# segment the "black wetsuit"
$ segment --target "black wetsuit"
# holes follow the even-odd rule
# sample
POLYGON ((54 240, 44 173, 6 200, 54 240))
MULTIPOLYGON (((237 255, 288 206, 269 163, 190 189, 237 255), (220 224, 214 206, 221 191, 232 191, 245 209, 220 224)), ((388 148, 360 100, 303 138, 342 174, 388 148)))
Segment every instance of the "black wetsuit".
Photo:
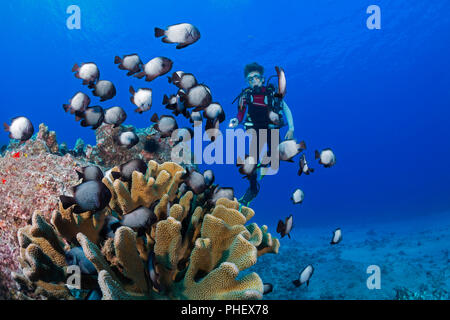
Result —
MULTIPOLYGON (((246 90, 244 94, 243 109, 239 110, 238 120, 242 121, 246 107, 248 108, 247 117, 245 124, 245 129, 254 129, 256 134, 251 140, 256 139, 257 155, 258 164, 261 161, 260 156, 260 152, 266 143, 267 145, 267 156, 271 157, 271 129, 269 129, 270 120, 269 119, 269 112, 273 109, 274 105, 273 92, 272 88, 262 87, 255 88, 246 90), (267 133, 265 140, 260 133, 260 129, 265 129, 267 133)), ((256 172, 249 178, 250 182, 250 187, 253 191, 257 192, 258 187, 257 182, 257 173, 256 172)))

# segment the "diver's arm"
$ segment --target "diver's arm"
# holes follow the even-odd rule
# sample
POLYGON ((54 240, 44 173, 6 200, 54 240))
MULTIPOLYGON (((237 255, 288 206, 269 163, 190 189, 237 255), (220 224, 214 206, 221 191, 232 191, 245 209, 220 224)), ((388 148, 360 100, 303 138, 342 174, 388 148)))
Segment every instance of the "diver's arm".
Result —
POLYGON ((242 95, 239 100, 238 107, 238 113, 236 117, 231 119, 229 125, 229 127, 234 128, 238 126, 244 119, 246 112, 246 104, 245 99, 242 95))
POLYGON ((293 139, 294 135, 294 125, 293 121, 292 114, 288 106, 284 100, 283 99, 281 103, 283 111, 283 112, 288 123, 288 127, 289 127, 288 131, 286 134, 285 139, 293 139))

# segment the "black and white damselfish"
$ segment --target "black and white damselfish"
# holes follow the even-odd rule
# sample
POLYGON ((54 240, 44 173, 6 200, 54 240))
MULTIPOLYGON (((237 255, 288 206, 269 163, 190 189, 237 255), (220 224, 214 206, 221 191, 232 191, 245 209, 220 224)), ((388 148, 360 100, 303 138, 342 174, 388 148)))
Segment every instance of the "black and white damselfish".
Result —
POLYGON ((157 57, 152 59, 143 66, 143 71, 133 75, 141 80, 144 76, 146 81, 151 81, 158 77, 168 73, 171 70, 173 63, 169 58, 163 57, 157 57))
POLYGON ((299 273, 299 278, 293 281, 293 284, 297 287, 301 286, 302 284, 306 283, 307 286, 309 286, 309 282, 314 272, 314 268, 311 264, 307 266, 299 273))
POLYGON ((179 23, 181 24, 170 25, 166 30, 159 28, 155 27, 155 37, 163 37, 161 42, 168 43, 177 43, 176 49, 184 48, 194 43, 200 39, 200 33, 198 29, 194 25, 187 23, 179 23))
POLYGON ((127 116, 126 112, 122 108, 118 106, 115 106, 104 110, 104 123, 113 125, 114 128, 119 126, 126 120, 127 116))
POLYGON ((290 233, 293 227, 293 216, 291 215, 285 219, 285 223, 281 220, 279 220, 277 227, 277 233, 280 233, 282 239, 286 234, 290 239, 290 233))
POLYGON ((132 180, 132 175, 134 171, 141 172, 139 173, 146 174, 147 169, 148 167, 146 163, 141 159, 134 159, 120 165, 119 168, 119 172, 115 171, 113 171, 110 173, 113 179, 119 179, 122 181, 127 182, 131 182, 132 180))
POLYGON ((103 171, 97 166, 87 166, 81 168, 81 172, 77 170, 76 171, 78 178, 82 180, 82 182, 93 181, 102 181, 102 180, 104 176, 103 171))
POLYGON ((74 96, 69 100, 69 104, 63 104, 63 108, 65 112, 69 112, 76 115, 76 120, 78 121, 81 119, 80 114, 82 114, 90 104, 90 100, 89 96, 82 92, 78 92, 74 94, 74 96))
POLYGON ((185 103, 186 107, 190 108, 195 107, 192 111, 199 111, 204 109, 210 105, 212 101, 211 91, 206 85, 200 84, 195 86, 190 89, 185 94, 183 91, 179 92, 180 97, 181 101, 185 103))
POLYGON ((82 63, 80 67, 78 64, 74 64, 72 68, 72 72, 75 72, 75 77, 83 80, 83 85, 88 85, 88 87, 92 89, 98 80, 100 76, 100 72, 96 64, 92 62, 87 62, 89 63, 82 63))
POLYGON ((148 88, 139 88, 136 92, 133 86, 129 86, 129 92, 133 95, 130 97, 130 101, 137 107, 134 111, 139 113, 141 114, 146 111, 150 110, 150 109, 152 105, 152 89, 148 88))
POLYGON ((116 89, 114 85, 111 81, 107 80, 99 80, 93 87, 93 95, 99 97, 101 102, 108 100, 112 98, 116 95, 116 89))
POLYGON ((34 133, 34 128, 32 122, 27 118, 23 116, 19 116, 12 119, 11 124, 4 123, 4 130, 9 132, 9 138, 12 139, 20 140, 20 143, 24 143, 31 138, 34 133))
POLYGON ((112 195, 110 191, 102 182, 94 180, 84 182, 72 188, 73 196, 60 195, 60 200, 65 210, 73 205, 75 205, 73 212, 77 214, 83 213, 88 211, 95 212, 102 210, 108 205, 112 195))
POLYGON ((132 54, 128 55, 124 55, 122 59, 118 56, 115 57, 114 62, 116 64, 118 64, 118 68, 122 70, 128 70, 127 76, 130 76, 141 71, 142 65, 143 65, 141 60, 137 54, 132 54))
POLYGON ((86 127, 91 126, 93 130, 97 129, 103 123, 104 117, 104 111, 102 107, 98 106, 94 106, 90 107, 87 107, 85 111, 81 114, 83 119, 80 123, 82 127, 86 127))

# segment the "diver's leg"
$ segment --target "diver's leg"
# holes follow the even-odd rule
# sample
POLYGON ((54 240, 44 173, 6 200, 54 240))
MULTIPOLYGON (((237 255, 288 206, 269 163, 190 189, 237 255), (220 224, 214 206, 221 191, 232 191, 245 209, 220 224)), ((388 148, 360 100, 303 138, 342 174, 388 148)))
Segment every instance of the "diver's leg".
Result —
MULTIPOLYGON (((263 154, 268 158, 266 160, 259 164, 259 176, 258 180, 260 180, 266 175, 270 168, 269 168, 271 163, 270 161, 272 154, 272 138, 273 136, 277 137, 277 134, 272 135, 272 129, 268 129, 267 132, 267 152, 263 154)), ((276 145, 280 144, 279 134, 278 135, 278 142, 276 145)))
MULTIPOLYGON (((258 176, 257 172, 258 168, 248 179, 250 184, 243 197, 239 199, 239 202, 246 206, 250 205, 251 201, 256 197, 259 192, 260 187, 258 182, 257 181, 258 176)), ((255 138, 254 136, 256 146, 257 154, 257 163, 259 163, 260 155, 260 148, 261 142, 259 138, 259 128, 255 128, 256 133, 255 138)))

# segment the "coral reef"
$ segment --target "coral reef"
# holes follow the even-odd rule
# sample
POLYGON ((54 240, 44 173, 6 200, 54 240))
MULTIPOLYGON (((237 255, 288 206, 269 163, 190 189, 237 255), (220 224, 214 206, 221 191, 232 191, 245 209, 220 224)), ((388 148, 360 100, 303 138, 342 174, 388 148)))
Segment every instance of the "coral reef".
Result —
POLYGON ((1 181, 0 188, 0 289, 5 291, 0 293, 0 298, 11 298, 10 294, 14 294, 16 287, 10 276, 12 271, 17 271, 18 267, 17 259, 18 249, 16 235, 18 228, 24 226, 30 218, 34 210, 39 210, 47 219, 51 212, 56 209, 58 204, 57 195, 66 192, 66 186, 75 184, 78 179, 74 169, 80 169, 84 164, 70 155, 62 157, 46 152, 46 147, 40 139, 32 143, 28 142, 19 153, 19 157, 12 157, 17 153, 8 151, 4 157, 0 159, 0 177, 1 181))
MULTIPOLYGON (((25 292, 26 288, 34 290, 34 296, 61 299, 92 299, 101 297, 105 299, 261 299, 263 294, 263 284, 257 273, 250 273, 238 279, 239 272, 255 265, 258 256, 267 253, 278 253, 279 241, 268 233, 266 225, 260 228, 254 223, 244 225, 255 215, 252 209, 241 206, 236 200, 222 198, 213 203, 209 202, 208 189, 202 194, 196 195, 191 191, 182 194, 179 189, 185 169, 176 163, 166 162, 159 164, 151 159, 146 173, 133 172, 131 182, 124 182, 110 175, 103 178, 103 182, 110 190, 113 195, 108 207, 100 212, 86 212, 79 215, 73 213, 73 206, 65 210, 61 205, 52 215, 50 225, 39 211, 34 212, 31 224, 18 230, 20 249, 20 263, 24 275, 13 274, 25 292), (151 208, 157 219, 140 234, 137 230, 120 223, 125 216, 141 206, 151 208), (81 288, 75 288, 67 284, 68 272, 68 256, 74 251, 83 252, 78 265, 92 264, 96 269, 81 275, 81 288), (113 229, 110 221, 119 221, 113 229)), ((120 171, 118 166, 111 171, 120 171)))
MULTIPOLYGON (((86 156, 86 151, 91 150, 91 159, 105 171, 110 168, 100 165, 109 163, 112 167, 119 164, 126 158, 121 155, 126 154, 130 157, 141 157, 145 159, 152 158, 159 162, 170 157, 170 142, 167 137, 159 142, 158 133, 150 128, 137 130, 146 140, 151 139, 157 142, 158 149, 151 154, 138 147, 144 147, 145 141, 131 149, 116 150, 114 146, 106 147, 104 140, 97 138, 103 142, 104 147, 99 152, 97 147, 85 146, 83 139, 78 139, 73 150, 68 150, 65 142, 58 146, 56 139, 56 134, 49 131, 47 125, 41 124, 38 132, 30 140, 22 144, 15 140, 10 140, 9 146, 2 146, 0 161, 0 299, 6 299, 17 298, 17 287, 15 282, 11 277, 11 273, 18 271, 19 265, 17 259, 18 253, 17 232, 19 228, 25 226, 35 210, 41 212, 44 217, 48 219, 53 211, 59 208, 57 197, 67 192, 67 187, 75 185, 78 180, 75 170, 79 170, 84 166, 92 164, 86 156), (106 160, 101 159, 103 155, 106 160)), ((96 132, 99 137, 108 135, 111 125, 102 125, 96 132)))
POLYGON ((90 161, 102 166, 111 167, 116 165, 136 158, 140 156, 146 160, 154 160, 160 163, 170 161, 170 155, 172 144, 169 138, 161 138, 160 134, 157 130, 153 129, 153 124, 151 127, 140 129, 136 129, 132 126, 120 126, 115 128, 111 125, 104 124, 96 130, 96 146, 87 146, 86 151, 86 158, 90 161), (120 146, 114 141, 114 137, 118 136, 120 132, 127 129, 134 129, 139 138, 139 143, 130 149, 120 146), (150 152, 146 151, 145 144, 148 139, 154 139, 158 144, 158 148, 157 152, 150 152))
MULTIPOLYGON (((130 125, 124 125, 114 128, 114 126, 107 124, 102 124, 99 128, 95 130, 96 140, 96 146, 86 145, 82 139, 77 139, 74 149, 69 149, 65 141, 58 145, 56 131, 49 131, 48 126, 42 123, 39 126, 39 130, 26 145, 26 149, 16 140, 10 140, 9 146, 3 146, 0 150, 3 156, 6 151, 15 151, 20 150, 26 153, 35 155, 47 153, 64 156, 68 154, 81 159, 86 162, 90 162, 103 167, 110 168, 118 164, 137 158, 142 158, 147 161, 154 160, 160 163, 170 161, 170 158, 173 142, 170 137, 161 137, 160 133, 153 128, 154 124, 146 128, 135 128, 130 125), (135 131, 140 140, 138 144, 132 148, 128 149, 117 144, 114 138, 122 131, 131 129, 135 131)), ((195 166, 190 164, 182 164, 182 166, 195 168, 195 166)))
POLYGON ((45 124, 41 123, 39 126, 39 130, 37 135, 37 139, 39 139, 45 141, 46 146, 48 147, 51 153, 58 153, 59 151, 59 147, 57 141, 56 132, 54 131, 49 131, 47 126, 45 124))

